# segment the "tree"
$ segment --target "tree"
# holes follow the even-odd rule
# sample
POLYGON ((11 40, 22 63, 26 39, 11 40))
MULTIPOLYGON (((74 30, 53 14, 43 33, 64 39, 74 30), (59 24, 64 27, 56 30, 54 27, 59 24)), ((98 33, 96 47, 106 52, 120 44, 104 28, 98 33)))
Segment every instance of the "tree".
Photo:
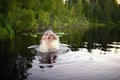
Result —
POLYGON ((49 13, 43 10, 40 10, 38 14, 39 14, 38 17, 38 24, 40 28, 43 28, 48 27, 49 23, 49 19, 50 15, 49 13))

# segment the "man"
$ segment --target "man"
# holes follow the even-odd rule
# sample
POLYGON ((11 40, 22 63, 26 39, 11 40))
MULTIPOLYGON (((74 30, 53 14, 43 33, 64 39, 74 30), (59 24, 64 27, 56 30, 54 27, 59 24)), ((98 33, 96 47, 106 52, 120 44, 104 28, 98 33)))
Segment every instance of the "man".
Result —
POLYGON ((56 52, 59 50, 59 37, 50 30, 46 32, 42 37, 40 41, 39 51, 42 53, 56 52))

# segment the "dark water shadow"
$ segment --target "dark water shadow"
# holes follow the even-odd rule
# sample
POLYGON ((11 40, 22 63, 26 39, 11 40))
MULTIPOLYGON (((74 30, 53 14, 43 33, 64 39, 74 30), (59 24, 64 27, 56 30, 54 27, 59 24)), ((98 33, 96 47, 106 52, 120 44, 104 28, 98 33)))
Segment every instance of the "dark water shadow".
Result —
POLYGON ((20 55, 16 55, 15 57, 10 58, 6 57, 6 54, 3 58, 5 59, 1 59, 0 64, 1 64, 0 69, 0 77, 1 75, 0 80, 22 80, 26 79, 29 74, 27 71, 28 71, 28 68, 29 70, 32 66, 31 62, 32 63, 31 61, 32 59, 31 60, 29 56, 29 59, 26 57, 20 55))
POLYGON ((60 46, 60 50, 59 48, 58 52, 54 52, 44 53, 40 53, 38 50, 39 45, 36 45, 30 46, 27 48, 32 50, 31 51, 34 55, 35 53, 37 58, 38 58, 40 65, 39 67, 42 68, 51 68, 55 65, 53 64, 56 63, 56 60, 59 55, 64 54, 70 51, 71 51, 71 49, 67 47, 69 46, 65 44, 61 44, 60 46))
POLYGON ((108 26, 102 27, 96 26, 92 26, 86 30, 82 28, 78 29, 74 28, 73 29, 67 28, 66 31, 61 30, 61 32, 66 33, 68 34, 61 35, 60 39, 61 43, 67 44, 71 46, 67 46, 62 44, 61 47, 61 51, 60 49, 58 53, 51 53, 45 54, 39 53, 37 49, 39 45, 33 45, 35 44, 39 44, 40 36, 41 38, 42 34, 38 35, 38 37, 28 36, 23 36, 17 35, 15 40, 11 42, 9 41, 0 42, 0 80, 23 80, 27 78, 27 80, 46 80, 50 80, 50 76, 51 74, 51 80, 56 79, 61 74, 61 78, 59 79, 63 79, 63 76, 64 76, 64 80, 69 80, 71 79, 66 79, 67 76, 73 78, 70 80, 76 79, 78 76, 77 80, 83 80, 81 76, 80 78, 80 73, 83 77, 86 76, 87 78, 91 78, 90 74, 89 73, 93 73, 91 77, 99 77, 97 78, 89 79, 83 79, 85 80, 107 80, 102 76, 98 75, 96 76, 96 72, 98 71, 99 74, 103 75, 109 75, 109 77, 112 77, 109 71, 114 72, 111 74, 117 75, 118 79, 106 79, 109 80, 119 80, 119 65, 120 67, 119 62, 120 62, 119 57, 120 49, 120 29, 119 25, 117 26, 108 26), (45 73, 41 73, 41 70, 44 70, 45 73), (71 67, 69 66, 68 62, 70 62, 71 67), (58 74, 55 78, 54 74, 58 74), (69 53, 70 50, 72 50, 72 53, 69 53), (31 76, 32 78, 31 79, 27 76, 31 76), (70 61, 74 62, 72 64, 70 61), (35 74, 38 72, 40 74, 35 74), (106 66, 103 65, 106 63, 106 66), (53 69, 48 69, 48 68, 52 68, 53 69), (101 60, 101 64, 99 64, 100 62, 101 60), (100 70, 101 72, 100 74, 99 72, 100 70), (63 75, 63 73, 67 74, 63 75), (114 54, 115 52, 116 53, 118 54, 114 54), (106 73, 103 72, 106 71, 106 73), (67 71, 68 72, 68 76, 67 73, 67 71), (29 46, 32 45, 34 46, 29 46), (26 48, 28 47, 29 49, 26 48), (93 54, 88 54, 91 53, 93 54), (114 56, 114 55, 115 55, 115 59, 114 56), (69 69, 67 68, 70 67, 69 69), (35 63, 34 62, 35 59, 35 63))
POLYGON ((0 42, 1 43, 0 46, 0 80, 22 80, 26 79, 29 74, 27 71, 32 67, 32 61, 34 58, 34 54, 31 53, 26 47, 31 44, 33 43, 31 42, 36 40, 34 40, 28 36, 29 37, 24 37, 23 35, 21 39, 21 36, 17 36, 19 37, 15 38, 15 40, 6 40, 2 42, 0 42), (30 42, 28 40, 29 38, 30 42))

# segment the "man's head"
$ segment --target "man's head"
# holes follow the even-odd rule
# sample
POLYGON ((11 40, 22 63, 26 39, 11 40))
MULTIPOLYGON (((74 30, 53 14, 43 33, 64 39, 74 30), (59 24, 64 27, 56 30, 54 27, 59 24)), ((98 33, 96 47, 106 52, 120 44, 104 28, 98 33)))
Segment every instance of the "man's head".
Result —
POLYGON ((48 31, 44 34, 46 35, 44 35, 47 40, 53 40, 58 39, 58 36, 54 34, 51 30, 48 31))
POLYGON ((57 52, 59 49, 59 38, 56 34, 51 31, 47 31, 42 37, 40 41, 40 43, 41 43, 39 48, 40 52, 44 53, 51 52, 57 52))

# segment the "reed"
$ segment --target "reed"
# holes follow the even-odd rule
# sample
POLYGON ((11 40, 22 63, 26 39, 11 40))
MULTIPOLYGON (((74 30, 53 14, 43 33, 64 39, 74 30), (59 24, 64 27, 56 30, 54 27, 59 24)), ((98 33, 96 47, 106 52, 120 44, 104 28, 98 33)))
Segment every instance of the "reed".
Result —
POLYGON ((0 40, 11 39, 13 39, 15 36, 14 31, 11 27, 7 26, 5 28, 1 26, 0 27, 0 40))
POLYGON ((0 40, 6 39, 8 34, 6 29, 1 26, 0 27, 0 40))

